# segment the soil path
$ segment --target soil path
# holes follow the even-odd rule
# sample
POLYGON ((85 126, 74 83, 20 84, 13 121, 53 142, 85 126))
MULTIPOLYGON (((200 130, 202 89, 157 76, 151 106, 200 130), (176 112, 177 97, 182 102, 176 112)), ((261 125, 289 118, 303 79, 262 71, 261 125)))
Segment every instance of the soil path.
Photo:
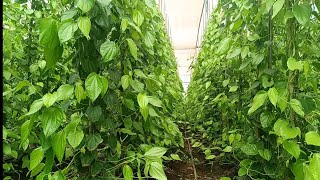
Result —
MULTIPOLYGON (((196 165, 196 169, 198 180, 218 180, 222 177, 231 177, 231 178, 237 174, 237 167, 233 165, 220 165, 219 162, 214 162, 213 165, 209 164, 202 164, 196 165)), ((194 173, 192 164, 186 162, 180 161, 172 161, 171 163, 167 165, 165 170, 168 180, 194 180, 194 173)))
POLYGON ((189 141, 187 137, 187 133, 185 133, 185 146, 182 150, 186 156, 190 156, 180 161, 169 161, 165 166, 165 172, 167 176, 168 180, 195 180, 195 172, 196 172, 197 180, 220 180, 221 177, 229 177, 231 178, 237 175, 238 168, 236 164, 223 164, 218 157, 212 161, 206 160, 204 155, 199 148, 193 148, 189 141), (195 166, 196 171, 193 171, 195 166))

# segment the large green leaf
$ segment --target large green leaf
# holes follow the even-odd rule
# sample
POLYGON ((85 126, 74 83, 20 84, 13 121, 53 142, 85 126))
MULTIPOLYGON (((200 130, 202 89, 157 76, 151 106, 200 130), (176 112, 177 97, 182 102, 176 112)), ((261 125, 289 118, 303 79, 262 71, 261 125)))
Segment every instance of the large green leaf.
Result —
POLYGON ((266 149, 262 150, 259 150, 259 152, 260 156, 264 158, 265 160, 270 161, 270 160, 272 156, 272 154, 270 150, 266 149))
POLYGON ((70 145, 74 148, 78 147, 82 141, 84 137, 84 134, 82 130, 73 130, 75 131, 71 131, 68 135, 67 138, 70 145))
POLYGON ((151 176, 152 177, 159 180, 167 180, 167 178, 164 172, 163 167, 160 163, 156 162, 151 162, 149 172, 151 176))
POLYGON ((98 175, 101 171, 101 169, 102 171, 104 167, 104 163, 97 161, 93 163, 91 170, 91 175, 94 177, 98 175))
POLYGON ((162 107, 162 101, 156 97, 154 96, 148 96, 148 102, 154 106, 158 107, 162 107))
POLYGON ((230 92, 236 92, 238 90, 238 86, 230 86, 229 91, 230 92))
POLYGON ((233 58, 237 56, 241 53, 241 48, 235 48, 232 52, 227 55, 226 58, 229 59, 233 58))
POLYGON ((240 167, 242 168, 239 168, 238 172, 238 176, 240 176, 240 177, 245 175, 249 172, 248 171, 245 167, 240 167))
POLYGON ((43 100, 41 99, 37 99, 39 100, 36 100, 31 104, 30 109, 28 113, 25 115, 30 115, 35 113, 39 111, 42 107, 43 105, 43 100))
POLYGON ((134 10, 133 13, 133 20, 138 26, 139 28, 141 26, 144 20, 144 16, 143 15, 140 11, 136 10, 134 10))
POLYGON ((76 84, 75 91, 75 95, 78 102, 79 104, 81 100, 84 99, 85 99, 86 96, 85 91, 82 85, 80 84, 76 84))
POLYGON ((135 79, 130 82, 132 83, 130 83, 133 89, 138 92, 142 92, 144 89, 144 84, 139 81, 140 80, 135 79))
POLYGON ((31 119, 32 120, 28 120, 21 125, 20 136, 21 134, 21 144, 22 144, 27 140, 34 125, 34 121, 31 119))
POLYGON ((127 40, 130 52, 132 56, 136 59, 138 58, 137 51, 138 53, 138 49, 135 43, 132 39, 128 38, 125 40, 127 40))
POLYGON ((229 49, 231 44, 231 38, 226 38, 220 42, 219 45, 218 49, 217 50, 217 54, 221 55, 226 53, 229 49))
POLYGON ((99 75, 94 72, 90 74, 89 74, 85 82, 85 86, 88 96, 92 102, 94 102, 102 91, 103 87, 103 85, 99 75))
POLYGON ((54 67, 54 66, 62 56, 63 52, 63 45, 62 47, 59 43, 59 39, 58 37, 56 38, 45 45, 44 50, 44 56, 46 61, 46 65, 50 68, 54 67))
POLYGON ((168 148, 158 147, 153 147, 147 151, 144 155, 144 157, 151 158, 160 158, 166 153, 167 149, 168 148))
POLYGON ((306 23, 310 21, 311 13, 311 8, 309 4, 295 4, 292 9, 292 11, 294 15, 297 20, 301 25, 305 25, 306 23))
POLYGON ((58 31, 59 39, 61 43, 63 43, 69 40, 74 36, 74 32, 78 29, 78 25, 71 19, 64 21, 60 24, 58 31))
POLYGON ((288 90, 286 89, 283 89, 279 90, 278 106, 280 109, 282 113, 286 108, 288 103, 287 104, 288 98, 288 90))
POLYGON ((300 129, 297 127, 292 127, 290 126, 288 121, 280 119, 278 119, 274 125, 273 129, 275 133, 279 136, 283 137, 283 139, 290 139, 294 138, 300 134, 300 129))
POLYGON ((276 0, 266 0, 266 7, 265 11, 268 12, 270 11, 273 6, 273 5, 276 0))
POLYGON ((262 62, 264 58, 264 54, 260 53, 255 54, 257 53, 253 54, 252 56, 253 60, 252 58, 252 64, 254 65, 258 65, 262 62))
POLYGON ((146 108, 148 104, 148 96, 145 94, 143 94, 139 93, 137 97, 137 99, 138 103, 141 108, 146 108))
POLYGON ((106 93, 109 87, 109 80, 104 76, 100 76, 100 78, 102 82, 102 89, 101 94, 103 97, 106 93))
POLYGON ((270 112, 266 111, 262 113, 261 113, 260 117, 260 121, 263 128, 267 128, 267 127, 271 126, 272 123, 275 119, 274 115, 270 112))
POLYGON ((42 160, 44 156, 44 152, 42 148, 43 147, 39 147, 35 149, 31 152, 30 157, 30 163, 29 170, 32 170, 39 165, 42 160))
POLYGON ((310 161, 309 166, 305 165, 304 164, 305 179, 310 180, 319 180, 320 178, 320 170, 319 172, 320 166, 320 153, 317 153, 313 154, 311 158, 308 160, 310 161))
POLYGON ((77 0, 77 2, 76 6, 80 8, 83 12, 84 13, 85 13, 91 10, 93 7, 95 3, 95 1, 93 0, 77 0))
POLYGON ((233 23, 232 23, 230 27, 231 31, 236 31, 241 27, 243 23, 243 19, 239 18, 241 19, 239 19, 233 23))
MULTIPOLYGON (((182 161, 179 155, 177 154, 170 154, 170 156, 173 160, 182 161)), ((207 158, 206 157, 206 159, 207 159, 207 158)))
POLYGON ((96 106, 89 106, 86 111, 86 113, 88 117, 89 120, 94 122, 99 121, 100 118, 103 112, 101 107, 98 105, 96 106))
POLYGON ((100 134, 96 133, 97 134, 92 134, 88 136, 87 140, 87 144, 86 145, 88 149, 88 150, 92 151, 96 149, 100 143, 101 144, 103 141, 103 139, 102 139, 100 134))
POLYGON ((299 146, 296 142, 292 141, 287 141, 287 140, 283 142, 283 148, 293 156, 297 159, 299 158, 300 154, 301 150, 300 152, 300 148, 299 146))
POLYGON ((273 10, 272 19, 277 15, 282 8, 285 2, 285 0, 277 0, 273 5, 273 10))
POLYGON ((60 171, 57 171, 53 174, 52 179, 53 180, 66 180, 66 178, 64 174, 60 171))
POLYGON ((122 87, 124 90, 127 89, 128 86, 130 85, 131 79, 129 75, 123 75, 121 78, 121 83, 122 87))
POLYGON ((144 42, 145 43, 147 47, 153 47, 155 40, 155 39, 152 33, 148 31, 145 33, 144 42))
POLYGON ((268 96, 266 92, 264 91, 259 91, 255 96, 253 99, 252 105, 249 110, 248 113, 249 115, 256 111, 257 109, 263 105, 264 105, 265 102, 268 96))
POLYGON ((64 129, 66 133, 67 134, 71 133, 70 132, 75 130, 81 121, 81 118, 78 113, 75 113, 71 115, 71 120, 64 129))
POLYGON ((40 173, 45 166, 45 164, 43 163, 39 163, 41 164, 37 164, 39 165, 35 167, 31 172, 31 173, 30 177, 34 177, 36 175, 40 173))
POLYGON ((291 57, 290 57, 287 62, 288 69, 292 71, 297 70, 302 71, 303 69, 303 63, 301 61, 297 61, 297 60, 291 57))
POLYGON ((133 172, 130 166, 126 164, 126 165, 123 166, 123 175, 125 180, 133 180, 133 172))
POLYGON ((118 56, 119 52, 119 48, 115 42, 108 40, 104 42, 100 47, 100 53, 102 56, 105 62, 108 62, 112 60, 116 57, 118 56))
POLYGON ((78 26, 81 31, 87 38, 88 39, 89 39, 89 35, 91 27, 91 22, 89 17, 79 17, 78 20, 78 26))
POLYGON ((231 147, 233 146, 226 146, 223 150, 223 152, 231 152, 233 148, 231 147))
POLYGON ((64 155, 66 144, 66 135, 65 131, 61 130, 63 131, 60 131, 55 135, 53 140, 52 143, 52 147, 54 152, 57 157, 57 160, 58 158, 59 162, 62 162, 64 155))
POLYGON ((305 134, 305 139, 307 144, 309 145, 320 146, 320 136, 317 132, 313 131, 309 131, 309 132, 305 134))
POLYGON ((10 145, 9 144, 5 142, 4 144, 3 142, 3 154, 7 156, 12 154, 12 150, 10 145))
POLYGON ((52 93, 54 94, 48 93, 46 94, 42 97, 43 103, 46 107, 49 107, 53 105, 56 101, 58 96, 57 97, 57 93, 52 93))
POLYGON ((127 29, 128 25, 129 22, 127 18, 123 18, 121 22, 121 29, 123 33, 126 29, 127 29))
POLYGON ((40 45, 44 45, 48 43, 57 37, 58 33, 57 24, 56 20, 50 17, 46 18, 45 18, 40 21, 39 29, 40 29, 39 33, 40 45))
POLYGON ((43 111, 42 118, 42 126, 44 134, 48 137, 49 136, 57 130, 60 126, 65 118, 65 116, 61 108, 51 107, 43 111))
POLYGON ((71 8, 73 9, 70 9, 66 11, 63 12, 61 17, 61 21, 65 21, 66 20, 71 19, 78 14, 78 10, 75 8, 71 8))
POLYGON ((65 100, 70 99, 73 97, 74 87, 74 86, 67 84, 63 84, 65 85, 62 85, 58 88, 57 93, 57 101, 61 100, 65 100))
POLYGON ((248 155, 256 155, 258 154, 258 150, 256 145, 254 144, 249 144, 249 143, 241 147, 241 151, 248 155))
POLYGON ((21 90, 23 87, 32 86, 32 85, 29 81, 25 80, 23 80, 19 82, 16 86, 14 90, 15 93, 21 90))
POLYGON ((303 108, 299 100, 295 99, 291 99, 290 101, 290 105, 293 110, 299 115, 303 117, 304 117, 304 113, 303 108))
POLYGON ((149 107, 149 115, 153 117, 160 117, 155 110, 151 107, 149 107))
POLYGON ((303 168, 305 160, 301 159, 300 159, 296 161, 291 167, 292 172, 294 173, 295 179, 295 180, 304 179, 304 173, 303 168))
POLYGON ((125 99, 125 102, 124 102, 127 107, 132 110, 135 110, 134 101, 131 99, 125 99))
POLYGON ((276 88, 270 88, 268 91, 268 96, 271 103, 276 107, 278 100, 278 96, 279 98, 278 92, 276 88))

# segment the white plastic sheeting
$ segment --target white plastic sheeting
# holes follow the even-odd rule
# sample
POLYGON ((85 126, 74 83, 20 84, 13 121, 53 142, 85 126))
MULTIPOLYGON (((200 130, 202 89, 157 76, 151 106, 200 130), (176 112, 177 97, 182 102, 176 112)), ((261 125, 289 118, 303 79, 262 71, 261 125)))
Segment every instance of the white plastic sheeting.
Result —
POLYGON ((173 45, 174 50, 178 65, 178 69, 179 75, 182 81, 185 92, 186 91, 191 79, 191 71, 189 67, 193 59, 193 57, 196 53, 197 45, 197 39, 198 31, 200 34, 201 37, 203 32, 199 32, 199 24, 201 26, 200 20, 202 17, 202 21, 205 16, 201 16, 202 10, 204 6, 204 2, 207 2, 212 8, 217 0, 156 0, 164 16, 166 22, 166 26, 173 45))

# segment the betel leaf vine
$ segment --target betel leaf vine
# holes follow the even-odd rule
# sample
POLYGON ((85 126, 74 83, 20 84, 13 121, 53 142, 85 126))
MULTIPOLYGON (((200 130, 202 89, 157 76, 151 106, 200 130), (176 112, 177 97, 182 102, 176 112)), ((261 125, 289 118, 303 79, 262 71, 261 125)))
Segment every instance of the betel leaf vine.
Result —
POLYGON ((175 107, 182 99, 182 85, 177 73, 177 67, 171 45, 163 23, 163 18, 154 0, 138 1, 108 0, 17 1, 4 0, 4 61, 4 91, 3 95, 4 105, 3 117, 4 127, 4 179, 18 179, 18 174, 23 179, 90 179, 123 178, 128 179, 150 177, 158 179, 166 179, 163 168, 163 157, 168 148, 183 146, 182 134, 175 123, 178 117, 175 107))
POLYGON ((208 162, 218 158, 228 163, 239 162, 238 177, 245 179, 319 179, 319 172, 315 168, 319 162, 319 141, 320 121, 320 87, 320 60, 320 33, 319 5, 318 1, 274 0, 259 1, 255 0, 233 1, 224 1, 219 1, 217 8, 213 12, 205 33, 199 54, 192 66, 193 72, 186 99, 188 129, 193 133, 193 147, 199 147, 205 155, 208 162))

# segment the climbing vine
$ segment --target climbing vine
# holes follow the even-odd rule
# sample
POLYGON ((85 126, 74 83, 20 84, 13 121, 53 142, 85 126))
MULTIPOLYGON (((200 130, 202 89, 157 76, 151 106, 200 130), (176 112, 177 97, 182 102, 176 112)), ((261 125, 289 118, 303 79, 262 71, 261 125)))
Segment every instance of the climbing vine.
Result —
POLYGON ((320 80, 320 45, 320 34, 319 1, 267 0, 263 1, 249 0, 241 1, 220 1, 212 16, 205 34, 201 50, 193 66, 193 73, 187 94, 187 107, 189 111, 185 113, 190 123, 189 127, 193 133, 193 146, 201 148, 209 162, 217 158, 229 163, 236 161, 239 167, 238 176, 244 179, 248 178, 279 179, 319 179, 320 175, 318 170, 320 159, 320 120, 320 80))
POLYGON ((149 177, 166 180, 162 163, 164 155, 169 147, 183 146, 182 134, 175 123, 177 116, 174 106, 182 100, 182 86, 176 71, 177 67, 170 42, 164 28, 163 19, 154 1, 150 0, 141 1, 135 0, 105 0, 13 1, 4 0, 4 73, 3 149, 4 153, 4 179, 26 179, 78 179, 112 179, 122 177, 126 179, 149 177))

